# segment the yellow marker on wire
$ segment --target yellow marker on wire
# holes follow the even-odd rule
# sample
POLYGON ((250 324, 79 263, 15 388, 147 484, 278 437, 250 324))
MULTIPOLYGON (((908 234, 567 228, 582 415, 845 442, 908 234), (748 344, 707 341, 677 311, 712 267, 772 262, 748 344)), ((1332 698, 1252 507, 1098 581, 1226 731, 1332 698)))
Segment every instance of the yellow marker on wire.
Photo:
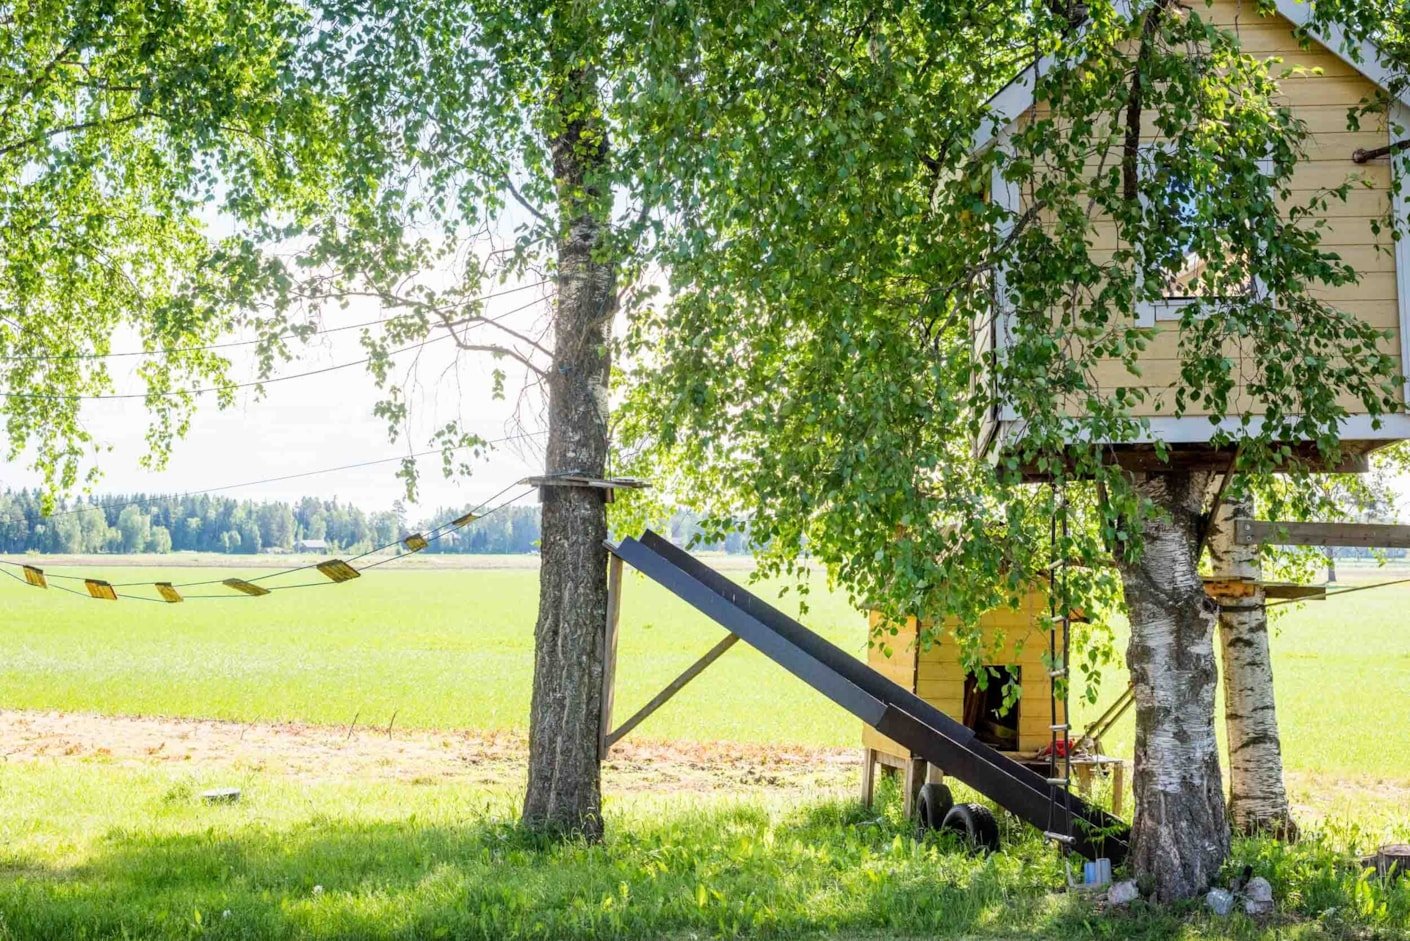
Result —
POLYGON ((225 586, 248 595, 255 596, 270 595, 270 590, 256 584, 237 578, 227 578, 222 582, 225 586))
POLYGON ((336 583, 344 582, 359 577, 361 573, 346 562, 340 559, 334 559, 320 563, 316 566, 318 571, 336 583))
POLYGON ((116 601, 117 595, 113 586, 106 581, 97 579, 85 579, 85 585, 90 595, 96 599, 116 601))

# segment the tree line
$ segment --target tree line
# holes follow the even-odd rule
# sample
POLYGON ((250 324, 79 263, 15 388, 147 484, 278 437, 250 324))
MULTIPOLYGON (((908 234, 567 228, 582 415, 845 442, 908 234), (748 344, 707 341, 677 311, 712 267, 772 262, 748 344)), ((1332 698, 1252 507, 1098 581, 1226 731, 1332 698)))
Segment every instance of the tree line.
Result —
MULTIPOLYGON (((46 517, 41 510, 41 493, 23 488, 0 493, 0 551, 11 553, 99 554, 195 552, 238 554, 292 551, 311 539, 325 542, 329 551, 359 552, 397 542, 410 532, 427 532, 474 509, 473 505, 440 507, 419 520, 411 520, 404 504, 397 500, 389 510, 367 511, 347 502, 305 496, 294 502, 242 500, 205 494, 131 494, 94 497, 65 504, 46 517)), ((523 554, 536 552, 541 538, 539 508, 535 506, 509 506, 430 543, 426 552, 458 554, 523 554)), ((703 541, 698 516, 678 510, 664 527, 666 535, 678 544, 731 553, 748 552, 746 535, 735 532, 722 541, 703 541)))
MULTIPOLYGON (((25 489, 0 493, 0 549, 8 553, 27 552, 78 554, 198 552, 237 554, 292 551, 305 541, 324 541, 330 551, 357 552, 394 543, 411 532, 428 530, 472 508, 439 508, 425 520, 410 521, 406 508, 399 500, 390 509, 370 512, 344 501, 306 496, 294 502, 245 500, 209 495, 114 494, 70 502, 46 517, 41 510, 39 492, 25 489)), ((508 507, 466 529, 432 543, 428 552, 521 553, 533 551, 538 539, 537 507, 508 507)))

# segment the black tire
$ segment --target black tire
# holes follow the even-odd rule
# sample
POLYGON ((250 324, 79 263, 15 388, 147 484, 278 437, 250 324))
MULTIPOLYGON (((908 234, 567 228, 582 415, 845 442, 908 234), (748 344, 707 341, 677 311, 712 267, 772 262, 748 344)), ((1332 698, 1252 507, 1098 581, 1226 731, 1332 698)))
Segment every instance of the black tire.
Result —
POLYGON ((943 783, 925 783, 921 788, 916 803, 916 829, 917 837, 923 837, 926 832, 940 829, 947 814, 954 805, 953 797, 949 789, 943 783))
POLYGON ((983 805, 971 803, 954 805, 946 814, 941 824, 941 829, 957 832, 974 851, 996 852, 1000 845, 998 824, 992 813, 983 805))

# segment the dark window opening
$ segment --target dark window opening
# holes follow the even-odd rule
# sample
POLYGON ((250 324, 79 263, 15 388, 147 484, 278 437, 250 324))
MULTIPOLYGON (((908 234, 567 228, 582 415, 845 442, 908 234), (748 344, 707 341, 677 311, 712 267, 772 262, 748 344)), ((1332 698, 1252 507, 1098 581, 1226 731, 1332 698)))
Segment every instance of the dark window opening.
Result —
POLYGON ((980 690, 978 680, 974 675, 966 675, 964 699, 964 725, 976 731, 979 741, 1002 750, 1011 751, 1018 749, 1020 702, 1016 702, 1008 709, 1004 710, 1004 690, 1008 685, 1021 683, 1021 668, 1017 666, 986 666, 982 668, 987 675, 986 687, 980 690))

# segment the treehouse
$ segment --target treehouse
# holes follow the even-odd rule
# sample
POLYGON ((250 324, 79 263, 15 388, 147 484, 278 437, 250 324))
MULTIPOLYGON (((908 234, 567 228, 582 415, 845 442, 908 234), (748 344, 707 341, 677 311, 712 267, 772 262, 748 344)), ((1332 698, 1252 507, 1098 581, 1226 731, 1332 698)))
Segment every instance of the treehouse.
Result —
MULTIPOLYGON (((1410 132, 1410 102, 1390 95, 1390 74, 1373 46, 1353 43, 1339 35, 1316 35, 1302 43, 1297 32, 1309 20, 1308 4, 1276 0, 1266 16, 1251 1, 1215 0, 1174 7, 1236 34, 1244 52, 1264 59, 1284 104, 1309 132, 1306 149, 1291 178, 1292 201, 1302 206, 1315 193, 1355 180, 1346 199, 1332 198, 1306 223, 1322 225, 1322 250, 1335 253, 1361 275, 1358 283, 1335 286, 1311 284, 1311 295, 1385 333, 1380 350, 1396 362, 1402 375, 1410 353, 1410 239, 1395 240, 1381 223, 1392 209, 1397 218, 1406 219, 1408 195, 1396 192, 1393 181, 1410 167, 1401 137, 1410 132), (1359 119, 1359 129, 1349 130, 1348 113, 1360 105, 1381 100, 1388 105, 1359 119)), ((1140 391, 1125 413, 1145 421, 1146 430, 1127 440, 1106 440, 1090 435, 1120 462, 1139 470, 1156 466, 1152 443, 1165 442, 1174 464, 1226 466, 1234 448, 1211 443, 1219 431, 1235 434, 1245 414, 1257 423, 1267 410, 1247 389, 1247 378, 1257 365, 1248 351, 1235 343, 1226 352, 1232 389, 1220 419, 1191 399, 1176 407, 1183 316, 1209 260, 1192 253, 1180 258, 1185 266, 1166 282, 1159 301, 1135 303, 1125 314, 1154 333, 1132 369, 1119 358, 1094 358, 1087 368, 1082 402, 1129 400, 1132 389, 1140 391)), ((1034 95, 1041 76, 1055 65, 1041 58, 989 101, 994 117, 974 139, 974 154, 1013 147, 1014 134, 1048 110, 1034 95)), ((1358 397, 1344 393, 1340 403, 1348 412, 1339 431, 1346 462, 1332 470, 1360 470, 1369 451, 1410 436, 1410 416, 1401 413, 1372 416, 1358 397)), ((1012 340, 1011 306, 1002 268, 995 273, 995 310, 976 324, 975 349, 1001 363, 1012 340)), ((982 422, 979 453, 997 460, 1024 432, 1026 417, 1001 394, 982 422)), ((1018 220, 1034 208, 1024 193, 996 170, 989 182, 989 198, 1018 220)), ((1119 247, 1115 223, 1096 216, 1087 237, 1093 254, 1119 247)), ((1153 125, 1142 127, 1142 152, 1163 146, 1153 125)), ((1060 409, 1080 420, 1087 406, 1059 396, 1060 409)), ((1294 451, 1313 456, 1309 441, 1288 441, 1294 451)), ((1030 478, 1044 477, 1029 467, 1030 478)))

